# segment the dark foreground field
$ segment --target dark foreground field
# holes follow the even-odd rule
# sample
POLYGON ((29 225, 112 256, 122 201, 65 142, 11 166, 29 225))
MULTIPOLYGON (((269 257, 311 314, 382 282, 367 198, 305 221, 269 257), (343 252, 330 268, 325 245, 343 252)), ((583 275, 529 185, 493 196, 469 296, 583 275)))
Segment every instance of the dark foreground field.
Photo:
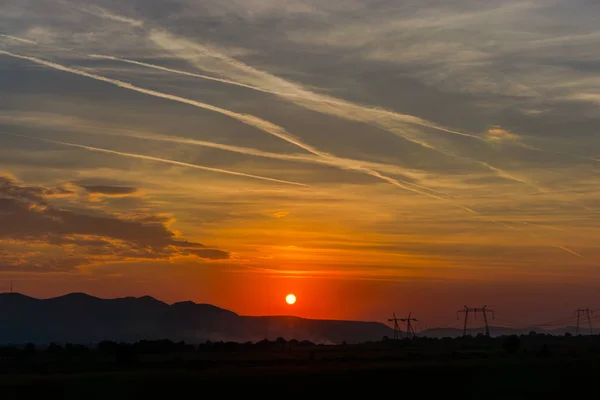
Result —
POLYGON ((5 354, 0 373, 1 399, 32 398, 83 399, 204 398, 250 396, 266 398, 361 398, 377 396, 395 397, 501 399, 542 399, 569 398, 594 392, 595 379, 600 371, 599 337, 523 339, 516 345, 506 346, 506 339, 460 339, 446 342, 426 340, 400 343, 384 342, 353 346, 292 346, 273 343, 270 348, 245 345, 223 345, 218 348, 197 348, 182 345, 177 349, 142 351, 115 346, 99 350, 80 348, 55 348, 51 350, 21 350, 18 357, 5 354))

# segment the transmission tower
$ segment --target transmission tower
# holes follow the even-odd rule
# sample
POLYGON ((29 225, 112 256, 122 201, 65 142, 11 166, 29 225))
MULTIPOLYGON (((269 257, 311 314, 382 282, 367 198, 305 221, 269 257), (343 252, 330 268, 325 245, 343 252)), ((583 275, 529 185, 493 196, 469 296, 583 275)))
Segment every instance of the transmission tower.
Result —
POLYGON ((416 338, 416 333, 412 324, 412 322, 418 322, 418 320, 412 317, 412 312, 410 312, 407 318, 397 318, 394 312, 392 319, 388 319, 389 322, 394 322, 394 339, 398 340, 402 338, 403 336, 402 332, 400 328, 400 324, 397 322, 406 322, 406 336, 409 338, 416 338))
POLYGON ((464 305, 464 309, 457 311, 457 319, 460 319, 459 313, 464 313, 464 321, 463 336, 467 336, 468 323, 469 313, 473 313, 475 320, 477 312, 481 312, 483 313, 485 328, 485 335, 490 338, 490 333, 488 321, 487 312, 492 313, 492 318, 495 318, 495 311, 487 309, 487 306, 483 306, 482 308, 470 308, 464 305))
POLYGON ((407 318, 403 318, 399 320, 406 323, 406 332, 408 337, 411 338, 411 337, 415 339, 416 335, 412 322, 418 322, 418 320, 414 318, 412 318, 412 312, 410 312, 407 318))
POLYGON ((394 322, 394 331, 393 336, 394 340, 399 340, 401 337, 402 339, 402 334, 398 321, 401 321, 401 319, 398 319, 395 314, 394 312, 393 314, 393 318, 389 319, 388 318, 388 322, 394 322))
POLYGON ((586 316, 588 321, 590 333, 591 336, 593 333, 592 325, 591 320, 591 313, 593 313, 593 311, 588 308, 584 309, 579 308, 575 310, 576 317, 577 315, 576 335, 579 335, 580 321, 580 317, 582 316, 586 316))

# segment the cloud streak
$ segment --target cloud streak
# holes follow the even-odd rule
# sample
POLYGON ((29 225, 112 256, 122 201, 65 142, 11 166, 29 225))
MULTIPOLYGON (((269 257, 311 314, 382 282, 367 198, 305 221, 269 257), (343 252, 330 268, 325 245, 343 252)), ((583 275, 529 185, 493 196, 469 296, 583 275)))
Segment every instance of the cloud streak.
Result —
POLYGON ((123 152, 90 146, 46 139, 27 136, 13 133, 1 132, 2 134, 25 138, 29 139, 76 148, 84 149, 90 151, 98 152, 143 160, 169 164, 177 166, 207 171, 260 180, 296 186, 308 187, 309 185, 297 182, 288 181, 256 175, 205 166, 156 157, 132 153, 123 152))
MULTIPOLYGON (((272 123, 251 115, 241 114, 215 106, 178 96, 139 87, 129 83, 80 70, 52 62, 33 57, 16 54, 5 50, 0 50, 0 54, 28 61, 54 69, 111 84, 115 86, 152 96, 186 104, 225 115, 270 134, 297 146, 313 154, 334 162, 337 158, 328 153, 319 150, 301 141, 290 134, 283 128, 272 123)), ((378 172, 359 165, 348 166, 344 165, 340 167, 356 170, 385 181, 405 190, 434 199, 452 203, 453 201, 407 185, 394 178, 385 176, 378 172)), ((227 173, 267 180, 273 179, 264 177, 258 178, 256 176, 228 171, 227 173)), ((458 207, 471 213, 477 213, 466 207, 459 205, 458 207)), ((129 153, 124 153, 138 158, 148 157, 129 153)), ((210 169, 216 172, 224 172, 224 170, 210 169)), ((195 167, 201 169, 209 168, 196 166, 195 167)), ((101 151, 110 152, 110 150, 97 150, 101 151)), ((291 183, 298 185, 304 185, 299 183, 291 183)), ((193 164, 182 163, 188 166, 193 164)), ((273 180, 283 183, 285 181, 273 180)), ((164 159, 155 159, 155 161, 162 160, 164 159)), ((410 185, 419 186, 411 183, 410 185)), ((176 161, 168 161, 174 163, 176 161)))
MULTIPOLYGON (((467 157, 461 156, 430 143, 425 134, 409 127, 414 125, 435 130, 470 139, 486 144, 486 138, 480 136, 451 129, 415 116, 395 112, 379 108, 373 108, 308 90, 300 85, 255 68, 220 53, 214 49, 160 30, 150 30, 149 38, 160 47, 189 62, 198 68, 229 77, 221 82, 255 88, 277 95, 307 109, 344 119, 368 124, 384 130, 427 149, 437 152, 481 166, 507 179, 538 188, 524 179, 515 177, 488 163, 467 157)), ((112 58, 118 60, 151 68, 157 68, 167 72, 192 76, 186 72, 121 58, 112 58)), ((202 74, 196 78, 206 79, 202 74)))

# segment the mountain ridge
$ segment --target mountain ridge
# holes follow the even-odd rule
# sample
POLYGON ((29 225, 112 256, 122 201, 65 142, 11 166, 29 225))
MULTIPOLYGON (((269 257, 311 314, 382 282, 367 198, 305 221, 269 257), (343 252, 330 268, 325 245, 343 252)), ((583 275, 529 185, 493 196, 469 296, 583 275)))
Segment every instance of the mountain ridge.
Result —
POLYGON ((243 316, 229 310, 210 304, 201 304, 190 301, 185 301, 169 304, 148 296, 105 299, 82 293, 73 293, 46 299, 40 299, 17 293, 1 293, 0 298, 0 344, 88 343, 109 340, 127 342, 142 340, 168 339, 193 343, 209 341, 231 341, 244 342, 283 337, 287 339, 308 340, 318 343, 352 343, 379 340, 385 336, 390 336, 393 330, 386 325, 376 322, 307 319, 293 316, 243 316))
MULTIPOLYGON (((183 301, 170 304, 148 296, 105 299, 82 293, 71 293, 51 298, 41 299, 18 293, 0 293, 0 344, 23 344, 28 343, 43 344, 68 342, 83 344, 108 340, 124 342, 167 339, 192 343, 212 341, 256 342, 265 339, 274 340, 280 337, 326 344, 367 342, 381 340, 385 337, 393 338, 393 329, 386 324, 374 321, 315 319, 286 315, 258 316, 245 316, 211 304, 183 301)), ((492 336, 528 334, 531 330, 541 334, 561 335, 575 332, 574 327, 568 327, 546 330, 534 327, 519 329, 490 326, 492 336)), ((462 336, 464 330, 457 328, 430 328, 418 333, 419 336, 437 338, 462 336)), ((466 331, 475 337, 482 332, 481 327, 466 331)))

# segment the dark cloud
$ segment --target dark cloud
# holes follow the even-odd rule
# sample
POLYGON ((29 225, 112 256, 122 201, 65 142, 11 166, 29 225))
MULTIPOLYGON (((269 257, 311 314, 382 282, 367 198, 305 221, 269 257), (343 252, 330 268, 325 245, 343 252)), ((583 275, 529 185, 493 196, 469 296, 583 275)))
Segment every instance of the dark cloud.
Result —
POLYGON ((227 252, 208 248, 202 244, 179 239, 166 225, 165 218, 153 215, 137 215, 127 219, 109 214, 91 214, 83 210, 61 209, 49 204, 49 196, 61 191, 39 187, 31 187, 15 184, 12 180, 0 177, 0 246, 5 247, 11 244, 12 251, 3 250, 0 254, 0 265, 5 268, 34 271, 41 270, 71 269, 84 263, 118 261, 125 259, 167 259, 178 256, 194 256, 205 259, 220 260, 230 257, 227 252))
POLYGON ((201 258, 216 260, 229 259, 229 253, 220 250, 214 249, 193 249, 191 250, 187 250, 186 254, 196 255, 201 258))
POLYGON ((45 204, 46 197, 70 195, 75 193, 68 189, 62 187, 50 188, 34 187, 20 186, 16 185, 8 178, 0 176, 0 198, 17 198, 42 204, 45 204))
POLYGON ((135 194, 138 190, 137 188, 124 186, 97 185, 81 185, 81 187, 85 189, 88 193, 92 194, 115 195, 126 195, 135 194))

